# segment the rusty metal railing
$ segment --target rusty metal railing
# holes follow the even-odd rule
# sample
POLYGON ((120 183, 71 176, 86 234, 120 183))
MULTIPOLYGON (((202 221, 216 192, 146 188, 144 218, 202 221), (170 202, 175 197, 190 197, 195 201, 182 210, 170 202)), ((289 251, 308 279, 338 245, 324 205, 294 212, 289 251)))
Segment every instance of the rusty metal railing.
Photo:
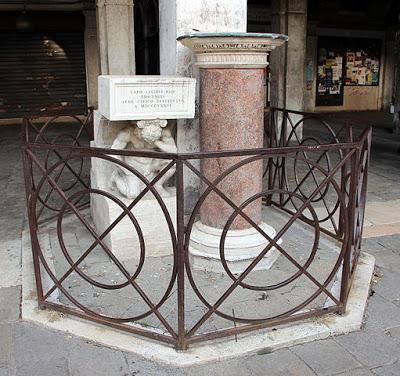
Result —
POLYGON ((154 151, 120 150, 90 147, 92 113, 83 121, 73 116, 76 126, 60 127, 53 118, 42 126, 26 118, 23 128, 23 156, 29 224, 39 307, 53 309, 172 345, 182 350, 197 342, 244 333, 328 314, 345 312, 348 294, 360 251, 365 204, 371 137, 371 128, 366 129, 355 139, 351 127, 346 126, 336 131, 324 120, 314 115, 274 108, 266 128, 266 147, 259 149, 170 154, 154 151), (220 275, 193 270, 190 258, 190 238, 201 207, 213 194, 231 208, 232 214, 223 230, 225 236, 233 219, 239 216, 267 240, 268 244, 241 273, 231 273, 225 259, 223 235, 220 246, 220 258, 225 272, 220 275), (114 190, 94 188, 90 183, 90 166, 96 161, 127 170, 141 180, 144 190, 134 199, 122 199, 114 190), (140 218, 134 213, 137 207, 144 204, 148 194, 154 199, 165 222, 170 246, 168 256, 150 257, 140 218), (242 202, 235 202, 219 184, 235 172, 261 160, 265 167, 265 184, 261 191, 242 202), (137 261, 122 260, 106 240, 124 220, 129 220, 137 237, 137 261), (99 232, 87 208, 93 194, 115 202, 120 211, 110 225, 99 232), (260 198, 264 199, 265 209, 276 216, 276 234, 271 237, 247 213, 245 206, 260 198), (169 162, 151 181, 123 160, 120 156, 163 159, 169 162), (173 211, 155 187, 157 182, 172 168, 176 168, 173 211), (216 179, 210 180, 199 167, 201 161, 209 158, 232 161, 216 179), (185 211, 185 185, 188 178, 197 180, 202 189, 189 214, 185 211), (276 270, 258 271, 257 264, 273 249, 278 250, 281 275, 276 270), (322 141, 307 133, 310 122, 317 125, 327 139, 322 141), (295 231, 310 235, 310 250, 305 250, 295 231), (324 245, 328 244, 323 267, 316 260, 324 245), (105 271, 112 269, 112 277, 105 271))

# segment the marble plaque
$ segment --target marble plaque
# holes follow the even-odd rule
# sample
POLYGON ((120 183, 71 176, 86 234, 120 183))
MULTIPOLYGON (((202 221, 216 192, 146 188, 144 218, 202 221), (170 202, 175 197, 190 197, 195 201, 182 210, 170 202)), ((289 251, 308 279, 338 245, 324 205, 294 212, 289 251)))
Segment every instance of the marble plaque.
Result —
POLYGON ((115 76, 105 75, 99 77, 99 106, 98 110, 103 116, 112 121, 125 120, 169 119, 193 118, 195 113, 195 91, 196 81, 194 78, 163 76, 115 76))

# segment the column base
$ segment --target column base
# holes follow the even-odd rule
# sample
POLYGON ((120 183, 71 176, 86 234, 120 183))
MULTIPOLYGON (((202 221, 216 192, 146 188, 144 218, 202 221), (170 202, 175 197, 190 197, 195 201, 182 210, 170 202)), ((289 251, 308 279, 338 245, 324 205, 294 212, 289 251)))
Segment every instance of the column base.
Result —
MULTIPOLYGON (((191 267, 195 269, 218 273, 226 273, 220 257, 220 242, 222 230, 205 225, 199 221, 194 224, 190 235, 189 252, 189 258, 191 267)), ((233 274, 242 273, 270 242, 256 230, 251 228, 242 230, 229 230, 226 237, 224 246, 226 263, 229 269, 233 274)), ((279 256, 280 252, 273 246, 252 270, 265 270, 271 268, 279 256)), ((268 224, 263 222, 258 226, 273 239, 276 235, 276 231, 268 224)), ((282 243, 280 238, 278 244, 282 243)))

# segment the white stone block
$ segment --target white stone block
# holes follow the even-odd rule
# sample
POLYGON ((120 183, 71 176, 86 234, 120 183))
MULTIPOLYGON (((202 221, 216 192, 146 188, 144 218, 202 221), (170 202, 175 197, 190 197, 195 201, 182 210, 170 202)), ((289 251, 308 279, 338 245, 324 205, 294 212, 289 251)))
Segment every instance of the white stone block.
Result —
MULTIPOLYGON (((154 197, 152 193, 148 193, 135 205, 131 212, 139 225, 142 232, 145 244, 145 257, 153 257, 171 255, 173 252, 172 241, 167 221, 163 211, 159 203, 154 197)), ((120 260, 137 259, 140 257, 140 245, 138 233, 130 217, 126 215, 110 233, 105 239, 105 241, 112 251, 120 260)), ((99 235, 111 225, 116 218, 123 212, 122 208, 114 201, 100 194, 91 194, 91 213, 94 224, 99 235)), ((112 168, 112 164, 98 158, 92 158, 91 183, 92 188, 99 189, 108 193, 122 201, 124 205, 129 206, 134 199, 128 199, 122 196, 116 191, 107 186, 107 182, 108 170, 112 168)), ((161 197, 165 205, 174 228, 176 228, 176 198, 174 194, 169 197, 161 197)))
POLYGON ((195 113, 195 100, 196 80, 193 78, 166 76, 109 76, 105 75, 98 78, 99 88, 99 106, 98 111, 107 119, 116 121, 122 120, 176 119, 193 118, 195 113))
MULTIPOLYGON (((169 255, 173 254, 173 245, 171 236, 166 218, 157 200, 153 199, 146 199, 139 201, 131 211, 142 233, 145 247, 145 257, 156 257, 169 255)), ((140 256, 140 239, 138 235, 138 231, 130 217, 127 214, 115 227, 105 239, 105 241, 117 258, 121 261, 133 259, 137 260, 140 256)), ((114 220, 118 218, 123 211, 119 205, 106 197, 92 193, 91 200, 91 207, 93 219, 99 235, 112 224, 114 220)), ((175 229, 176 217, 176 200, 174 196, 162 198, 166 207, 173 226, 175 229)), ((122 197, 118 197, 127 207, 132 201, 122 197)))

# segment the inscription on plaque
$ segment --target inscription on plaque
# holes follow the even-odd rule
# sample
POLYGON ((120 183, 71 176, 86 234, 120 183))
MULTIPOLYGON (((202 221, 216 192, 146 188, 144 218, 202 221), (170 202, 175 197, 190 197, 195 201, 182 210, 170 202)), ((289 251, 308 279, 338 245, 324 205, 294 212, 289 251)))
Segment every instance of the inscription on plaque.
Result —
POLYGON ((166 119, 193 118, 195 109, 195 79, 182 77, 146 76, 99 76, 99 112, 104 116, 110 120, 125 120, 166 119))

